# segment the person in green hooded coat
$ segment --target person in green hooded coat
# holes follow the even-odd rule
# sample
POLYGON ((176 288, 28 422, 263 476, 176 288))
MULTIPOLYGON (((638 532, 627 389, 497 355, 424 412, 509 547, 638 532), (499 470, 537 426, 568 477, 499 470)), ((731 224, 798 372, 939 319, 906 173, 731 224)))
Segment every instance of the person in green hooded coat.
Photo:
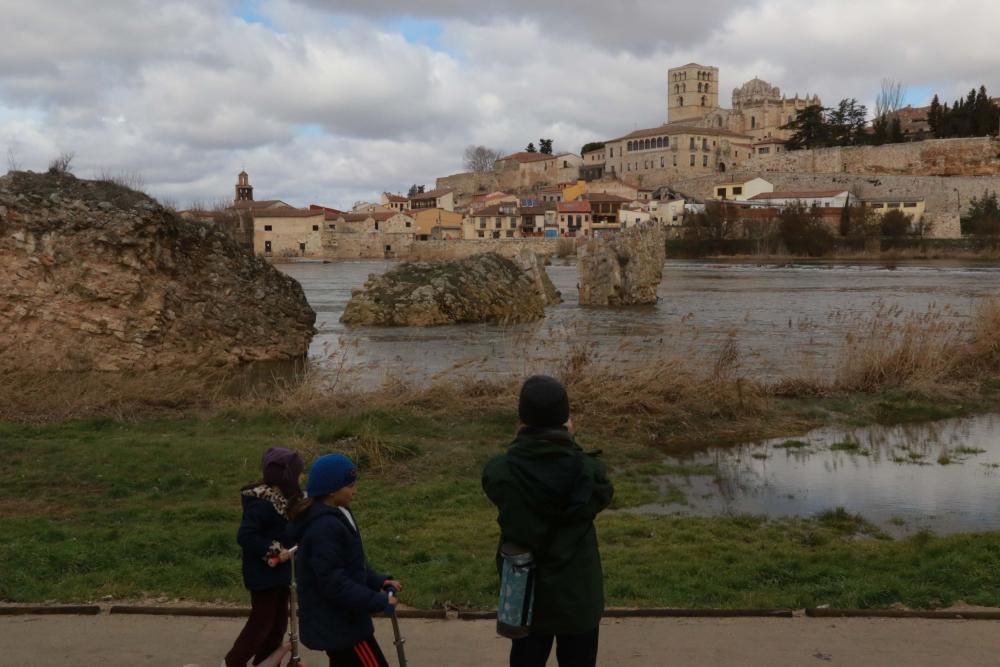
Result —
POLYGON ((528 378, 521 388, 518 411, 521 424, 515 439, 506 452, 491 459, 484 468, 482 480, 485 493, 497 507, 501 544, 513 543, 533 552, 535 567, 534 609, 529 636, 512 640, 510 667, 544 667, 555 641, 559 667, 594 667, 597 655, 599 623, 604 610, 603 577, 594 521, 596 515, 610 504, 614 492, 598 452, 586 453, 575 443, 566 389, 554 378, 538 375, 528 378))

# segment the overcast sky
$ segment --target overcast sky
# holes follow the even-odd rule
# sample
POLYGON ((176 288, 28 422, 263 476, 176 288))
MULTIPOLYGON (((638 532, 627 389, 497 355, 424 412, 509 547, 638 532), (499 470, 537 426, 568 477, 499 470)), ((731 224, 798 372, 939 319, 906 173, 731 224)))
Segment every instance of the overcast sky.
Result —
POLYGON ((59 153, 74 152, 73 171, 82 177, 121 173, 141 176, 146 192, 177 205, 231 199, 237 172, 247 169, 258 199, 279 198, 298 206, 319 203, 340 208, 418 183, 433 187, 434 177, 461 171, 462 148, 473 143, 513 152, 542 137, 553 138, 556 151, 578 152, 582 144, 665 122, 666 68, 692 62, 720 67, 723 106, 729 106, 731 90, 757 74, 789 94, 819 93, 826 105, 851 96, 871 106, 883 78, 903 82, 913 105, 927 104, 935 91, 948 101, 981 84, 1000 96, 1000 50, 995 41, 1000 5, 974 0, 766 0, 675 2, 659 0, 491 0, 31 0, 0 0, 0 173, 11 164, 40 171, 59 153))

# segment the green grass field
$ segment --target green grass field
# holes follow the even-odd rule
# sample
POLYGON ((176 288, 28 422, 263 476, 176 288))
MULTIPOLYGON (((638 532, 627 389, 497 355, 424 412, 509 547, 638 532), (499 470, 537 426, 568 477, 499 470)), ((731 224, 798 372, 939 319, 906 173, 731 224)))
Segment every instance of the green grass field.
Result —
MULTIPOLYGON (((235 535, 240 516, 239 487, 257 478, 260 455, 268 446, 280 444, 300 449, 308 461, 320 453, 344 449, 363 464, 356 510, 371 561, 407 583, 405 602, 423 608, 447 606, 487 609, 495 605, 494 551, 498 536, 494 511, 479 488, 481 466, 512 438, 516 417, 512 409, 428 414, 405 408, 395 410, 356 410, 344 415, 288 416, 264 410, 240 410, 123 422, 104 418, 45 425, 0 424, 7 475, 0 492, 0 600, 18 602, 140 599, 163 596, 203 601, 245 602, 235 535)), ((614 507, 597 519, 609 605, 705 607, 883 607, 897 602, 917 607, 941 607, 957 600, 1000 607, 1000 533, 938 537, 925 533, 893 541, 861 519, 836 510, 808 519, 770 521, 757 517, 703 518, 637 515, 619 510, 657 499, 650 477, 666 472, 697 475, 715 474, 709 469, 663 470, 662 450, 643 444, 627 433, 603 432, 592 418, 577 423, 582 447, 603 449, 618 491, 614 507)), ((779 401, 774 409, 800 425, 885 419, 891 421, 948 416, 997 407, 993 397, 975 404, 923 399, 912 394, 779 401)), ((713 436, 710 423, 696 429, 700 443, 713 436)), ((675 434, 663 440, 684 448, 680 423, 675 434)), ((799 432, 767 433, 795 437, 799 432)))

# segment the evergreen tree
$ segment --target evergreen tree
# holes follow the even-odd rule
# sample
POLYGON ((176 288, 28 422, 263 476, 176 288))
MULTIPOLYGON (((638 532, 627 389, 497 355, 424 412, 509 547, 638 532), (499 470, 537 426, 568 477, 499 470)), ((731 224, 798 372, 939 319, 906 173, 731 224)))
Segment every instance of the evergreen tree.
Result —
POLYGON ((788 150, 806 149, 823 147, 829 145, 829 128, 826 122, 825 109, 819 105, 810 105, 798 111, 795 118, 782 128, 793 130, 794 134, 786 141, 788 150))
POLYGON ((873 120, 872 125, 872 134, 870 139, 872 144, 877 146, 884 144, 890 140, 890 124, 886 116, 882 116, 873 120))
POLYGON ((889 143, 902 143, 905 139, 903 134, 901 121, 898 115, 893 117, 890 124, 889 137, 889 143))
POLYGON ((529 143, 525 149, 525 152, 531 153, 535 153, 538 151, 537 150, 533 142, 529 142, 529 143))
POLYGON ((543 138, 539 140, 539 148, 541 153, 544 154, 551 155, 553 152, 553 139, 548 139, 543 138))
POLYGON ((927 121, 930 129, 934 137, 939 137, 939 129, 942 123, 942 108, 937 94, 935 94, 931 102, 930 108, 929 108, 927 121))

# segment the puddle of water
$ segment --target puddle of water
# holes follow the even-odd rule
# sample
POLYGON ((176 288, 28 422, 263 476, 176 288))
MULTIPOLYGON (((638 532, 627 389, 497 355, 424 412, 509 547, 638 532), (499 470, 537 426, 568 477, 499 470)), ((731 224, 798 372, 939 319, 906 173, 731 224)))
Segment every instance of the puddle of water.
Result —
POLYGON ((793 439, 782 438, 727 448, 711 449, 686 459, 667 459, 666 464, 713 466, 716 472, 710 475, 666 475, 654 479, 666 501, 629 510, 644 513, 682 513, 700 515, 752 514, 773 517, 810 516, 840 507, 871 521, 891 535, 902 536, 924 528, 942 534, 1000 529, 1000 415, 986 415, 921 424, 851 429, 822 428, 793 439), (684 494, 683 502, 679 502, 678 490, 684 494))

